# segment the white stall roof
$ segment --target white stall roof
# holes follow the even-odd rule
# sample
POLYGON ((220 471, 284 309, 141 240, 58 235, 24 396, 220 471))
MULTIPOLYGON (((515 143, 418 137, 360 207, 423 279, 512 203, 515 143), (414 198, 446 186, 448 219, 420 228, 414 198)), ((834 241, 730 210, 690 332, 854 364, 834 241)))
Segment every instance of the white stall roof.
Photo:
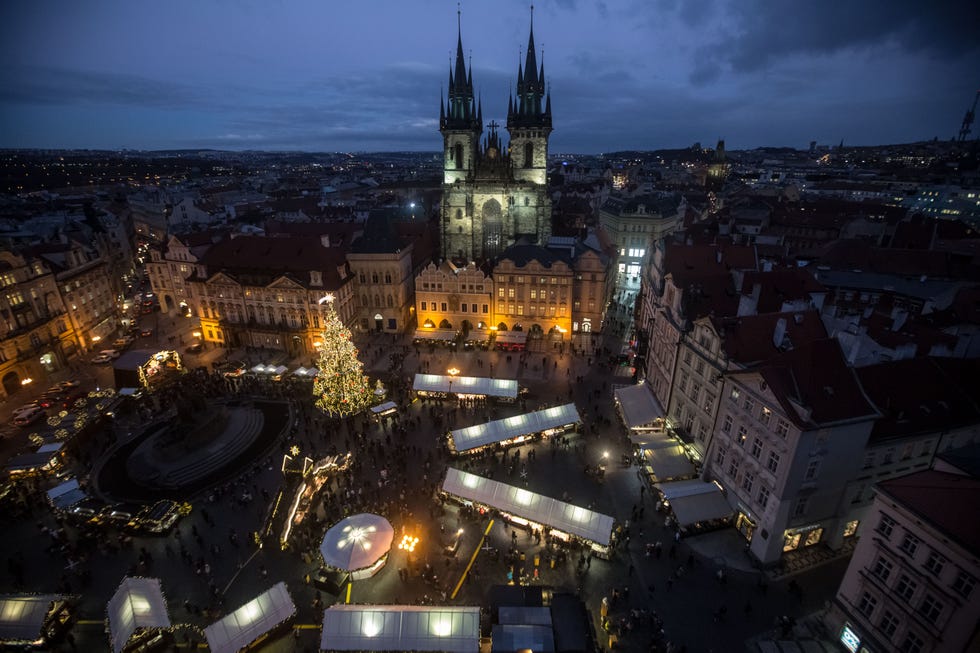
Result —
POLYGON ((47 493, 49 500, 55 508, 64 509, 76 504, 87 496, 84 490, 80 489, 77 479, 71 479, 60 484, 49 490, 47 493))
POLYGON ((455 339, 457 334, 457 331, 450 329, 416 329, 414 337, 417 339, 451 341, 455 339))
POLYGON ((521 436, 580 422, 581 419, 574 404, 570 403, 541 410, 452 431, 453 443, 457 451, 464 451, 521 436))
POLYGON ((111 648, 114 653, 121 651, 137 628, 167 628, 171 625, 159 578, 125 577, 107 605, 111 648))
POLYGON ((509 379, 497 379, 482 377, 457 377, 428 374, 415 374, 413 389, 417 391, 469 394, 498 397, 516 398, 518 393, 518 381, 509 379))
POLYGON ((263 635, 293 616, 296 612, 296 607, 288 592, 284 582, 280 582, 267 591, 256 597, 225 617, 204 629, 206 639, 212 653, 236 653, 249 645, 263 635))
POLYGON ((522 331, 496 331, 495 341, 499 343, 516 344, 521 344, 526 342, 528 334, 522 331))
POLYGON ((643 449, 643 456, 657 478, 662 480, 676 478, 690 477, 696 474, 695 468, 686 454, 683 447, 675 442, 665 446, 652 447, 643 449))
POLYGON ((361 605, 334 605, 324 611, 321 644, 321 651, 443 651, 451 653, 477 653, 480 649, 480 607, 438 606, 433 607, 388 605, 381 606, 361 605))
POLYGON ((622 410, 624 420, 628 428, 638 428, 651 425, 659 418, 664 418, 664 411, 652 393, 648 384, 643 383, 615 389, 614 395, 622 410))
POLYGON ((397 410, 397 403, 390 401, 388 401, 373 407, 370 409, 372 413, 377 414, 383 413, 390 410, 397 410))
POLYGON ((680 526, 686 526, 701 521, 706 521, 730 516, 733 510, 717 484, 710 482, 705 482, 697 479, 659 484, 655 485, 670 503, 671 508, 680 526))
POLYGON ((261 373, 265 373, 267 369, 265 365, 260 363, 252 367, 250 371, 257 374, 261 373))
POLYGON ((450 467, 442 489, 449 494, 490 506, 502 511, 572 534, 605 546, 609 546, 614 519, 610 516, 604 515, 520 488, 508 485, 450 467))
POLYGON ((62 449, 65 443, 59 442, 54 442, 43 445, 37 449, 36 453, 42 454, 55 453, 62 449))
POLYGON ((59 595, 10 595, 0 597, 0 644, 12 644, 20 642, 33 642, 41 638, 43 625, 52 603, 63 598, 59 595))

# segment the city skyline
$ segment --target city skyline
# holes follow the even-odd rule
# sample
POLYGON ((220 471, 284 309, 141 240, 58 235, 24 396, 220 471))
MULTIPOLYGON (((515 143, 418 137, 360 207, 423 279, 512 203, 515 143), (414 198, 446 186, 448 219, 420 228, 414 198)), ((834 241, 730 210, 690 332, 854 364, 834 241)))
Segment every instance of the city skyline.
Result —
MULTIPOLYGON (((376 3, 369 12, 362 5, 289 2, 276 6, 245 2, 131 4, 109 1, 72 5, 54 1, 6 6, 1 10, 7 34, 0 49, 6 63, 0 66, 0 147, 350 151, 441 150, 437 109, 456 44, 457 6, 449 2, 376 3)), ((953 137, 980 81, 980 43, 970 36, 980 10, 964 5, 866 2, 856 9, 804 3, 791 15, 771 0, 632 3, 557 1, 535 3, 533 28, 555 103, 552 152, 593 152, 681 147, 724 139, 732 150, 770 145, 803 148, 810 142, 860 144, 891 143, 953 137)), ((461 8, 462 40, 487 121, 504 122, 530 20, 529 2, 464 3, 461 8)))

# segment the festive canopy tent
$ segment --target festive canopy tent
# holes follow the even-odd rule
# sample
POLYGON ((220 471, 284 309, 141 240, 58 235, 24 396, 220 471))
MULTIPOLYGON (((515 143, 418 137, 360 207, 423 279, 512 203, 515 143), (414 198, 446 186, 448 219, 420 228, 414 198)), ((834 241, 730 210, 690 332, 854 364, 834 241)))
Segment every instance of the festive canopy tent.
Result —
POLYGON ((206 639, 212 653, 237 653, 265 634, 295 615, 296 609, 284 582, 280 582, 267 591, 256 597, 225 617, 204 629, 206 639))
POLYGON ((684 447, 678 442, 663 432, 655 431, 643 431, 630 434, 630 440, 640 448, 645 464, 659 481, 690 478, 696 475, 696 469, 685 453, 684 447))
POLYGON ((681 481, 657 484, 656 486, 669 502, 679 525, 683 527, 702 521, 708 521, 727 517, 732 514, 733 509, 724 496, 720 487, 715 483, 694 479, 681 481))
POLYGON ((624 422, 629 429, 643 430, 648 429, 663 429, 664 412, 647 383, 622 387, 615 389, 614 395, 621 412, 624 422))
POLYGON ((60 509, 65 509, 79 502, 87 496, 84 490, 80 489, 77 479, 71 479, 60 484, 51 489, 47 493, 48 499, 55 508, 60 509))
POLYGON ((250 371, 257 374, 261 374, 266 373, 266 365, 259 363, 251 368, 250 371))
POLYGON ((436 651, 451 653, 477 653, 480 649, 480 607, 438 606, 431 607, 392 605, 379 606, 361 605, 334 605, 324 611, 321 644, 321 651, 436 651))
POLYGON ((505 344, 514 345, 522 345, 526 343, 528 334, 522 331, 497 331, 495 335, 495 342, 499 345, 505 344))
POLYGON ((39 645, 43 642, 45 624, 54 604, 63 598, 58 595, 9 595, 0 597, 0 645, 20 646, 39 645))
POLYGON ((517 380, 498 379, 479 377, 458 377, 427 374, 416 374, 413 385, 413 390, 421 392, 431 392, 467 394, 516 399, 518 392, 518 384, 517 380))
POLYGON ((397 411, 397 403, 390 401, 388 401, 372 407, 370 410, 375 415, 380 415, 387 414, 390 412, 397 411))
POLYGON ((551 498, 450 467, 443 485, 443 491, 451 495, 489 506, 510 514, 574 535, 603 546, 609 546, 614 521, 612 517, 551 498))
POLYGON ((327 531, 319 548, 324 561, 328 566, 352 572, 352 578, 356 580, 373 575, 380 568, 379 564, 390 549, 394 534, 391 524, 382 516, 366 513, 360 513, 343 519, 327 531))
POLYGON ((140 628, 169 628, 171 624, 159 579, 135 577, 125 577, 107 605, 110 643, 113 653, 118 653, 123 650, 132 635, 140 628))
POLYGON ((430 329, 420 328, 415 331, 414 339, 449 342, 455 340, 457 333, 457 331, 450 329, 430 329))
POLYGON ((454 448, 461 452, 481 447, 490 444, 509 440, 520 436, 538 433, 546 430, 579 423, 581 419, 574 404, 570 403, 525 414, 492 421, 487 423, 450 431, 454 448))

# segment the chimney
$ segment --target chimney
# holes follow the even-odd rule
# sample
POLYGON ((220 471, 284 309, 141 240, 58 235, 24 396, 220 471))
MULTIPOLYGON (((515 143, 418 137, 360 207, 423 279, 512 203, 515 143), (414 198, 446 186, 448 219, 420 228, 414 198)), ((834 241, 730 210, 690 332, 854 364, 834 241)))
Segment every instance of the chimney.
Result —
POLYGON ((779 318, 776 323, 773 335, 773 343, 777 350, 781 348, 785 338, 787 323, 786 318, 779 318))
POLYGON ((324 234, 320 236, 321 245, 326 248, 332 247, 331 246, 330 238, 329 234, 324 234))
POLYGON ((721 249, 717 249, 715 254, 716 262, 717 264, 721 264, 723 257, 723 253, 721 249))

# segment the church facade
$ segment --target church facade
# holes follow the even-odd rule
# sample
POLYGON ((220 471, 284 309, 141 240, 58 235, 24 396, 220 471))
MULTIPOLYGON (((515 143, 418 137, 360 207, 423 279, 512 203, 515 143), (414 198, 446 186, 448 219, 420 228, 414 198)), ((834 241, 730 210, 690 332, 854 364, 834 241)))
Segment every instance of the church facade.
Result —
POLYGON ((449 75, 448 97, 440 100, 440 128, 444 141, 444 174, 441 210, 441 244, 443 257, 463 262, 493 260, 519 239, 543 245, 551 235, 552 209, 547 187, 548 142, 552 127, 550 94, 546 89, 543 63, 537 64, 532 23, 524 65, 519 64, 516 94, 509 97, 506 127, 510 143, 503 143, 496 121, 489 122, 485 135, 481 102, 475 96, 471 70, 466 68, 460 32, 458 38, 455 65, 449 75))

